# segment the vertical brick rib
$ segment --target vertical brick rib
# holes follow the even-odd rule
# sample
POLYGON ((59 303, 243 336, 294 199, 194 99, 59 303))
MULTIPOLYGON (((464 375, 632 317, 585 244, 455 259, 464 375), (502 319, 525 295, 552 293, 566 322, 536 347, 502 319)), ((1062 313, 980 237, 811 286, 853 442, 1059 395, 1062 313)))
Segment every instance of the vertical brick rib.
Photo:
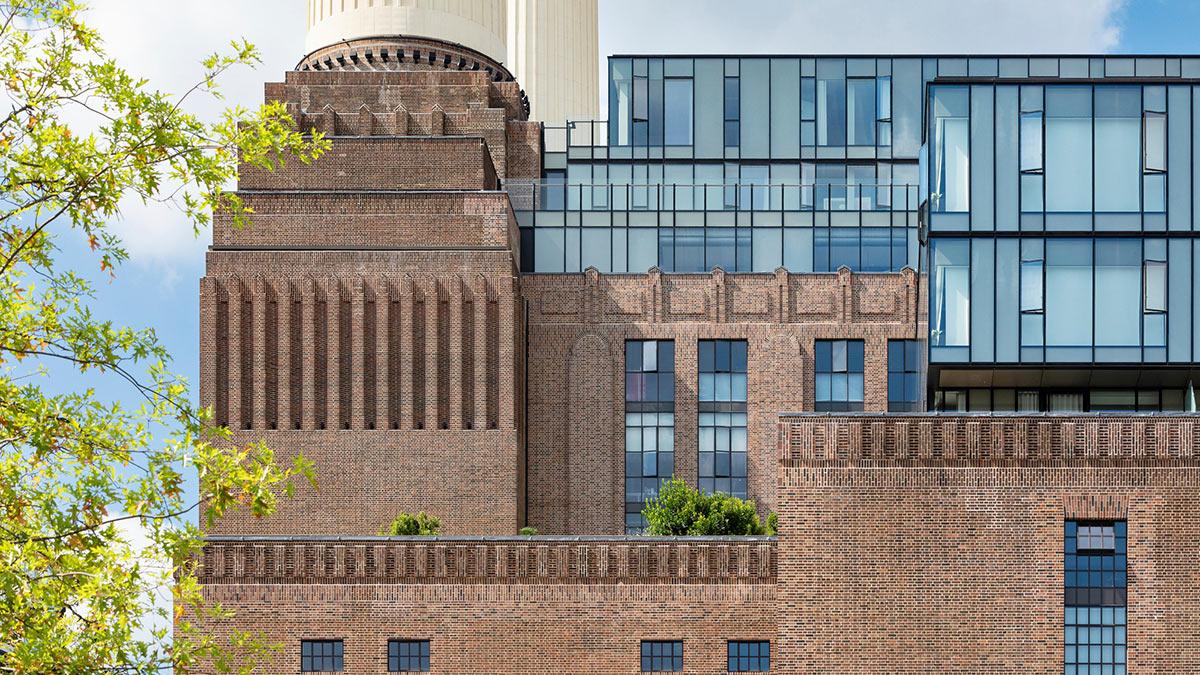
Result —
POLYGON ((438 317, 440 306, 440 299, 437 278, 429 278, 424 289, 425 328, 424 332, 425 360, 424 423, 426 429, 440 429, 438 377, 439 371, 438 337, 443 327, 439 325, 438 317))
POLYGON ((465 387, 465 366, 463 356, 463 307, 464 297, 462 278, 456 277, 449 281, 448 296, 449 310, 448 341, 449 355, 448 400, 449 406, 448 415, 449 429, 464 429, 463 408, 463 399, 465 387))
POLYGON ((352 369, 350 378, 351 394, 351 408, 349 416, 351 427, 357 430, 366 429, 365 409, 366 395, 365 391, 367 374, 366 359, 367 350, 366 337, 366 289, 365 280, 360 277, 354 282, 351 301, 350 335, 344 337, 352 346, 352 369))
POLYGON ((499 392, 498 428, 508 430, 515 428, 516 420, 516 408, 515 383, 517 359, 516 349, 517 341, 517 324, 515 279, 507 277, 502 280, 502 291, 498 294, 499 336, 499 352, 498 356, 499 392))
POLYGON ((291 378, 292 350, 293 295, 290 281, 284 280, 276 284, 275 293, 277 308, 277 328, 276 333, 278 342, 277 365, 277 380, 278 390, 276 395, 277 407, 276 425, 278 429, 285 430, 294 428, 291 405, 293 384, 291 378))
POLYGON ((486 279, 480 274, 475 281, 473 303, 472 309, 474 313, 474 380, 474 429, 487 429, 488 359, 488 303, 486 279))
POLYGON ((267 378, 267 360, 272 354, 267 340, 268 296, 265 281, 260 277, 255 277, 251 294, 253 322, 253 337, 250 347, 253 361, 252 404, 251 418, 254 429, 267 429, 267 398, 266 394, 267 378))
MULTIPOLYGON (((199 384, 200 406, 213 408, 214 417, 223 414, 217 407, 217 375, 218 353, 224 346, 218 344, 218 290, 213 279, 207 276, 200 279, 200 290, 199 355, 200 359, 199 384)), ((221 417, 215 417, 216 424, 221 424, 221 417)))
POLYGON ((227 318, 229 341, 228 375, 229 389, 227 400, 228 415, 227 425, 231 430, 243 429, 242 418, 241 366, 242 362, 242 314, 243 294, 242 283, 238 278, 230 279, 228 286, 227 318))
POLYGON ((301 365, 302 371, 300 384, 302 388, 301 407, 301 425, 304 430, 314 430, 316 426, 316 339, 315 335, 316 309, 316 284, 314 280, 308 279, 303 282, 301 293, 301 340, 302 358, 301 365))
POLYGON ((388 279, 381 279, 376 282, 375 291, 375 345, 376 353, 375 384, 376 390, 375 425, 376 429, 387 429, 391 427, 390 407, 389 375, 391 371, 388 346, 390 338, 390 322, 391 294, 388 279))
POLYGON ((341 292, 339 280, 333 278, 326 280, 326 314, 325 319, 327 352, 326 363, 326 429, 341 429, 340 391, 339 387, 342 341, 340 326, 341 292))
POLYGON ((413 282, 410 277, 401 281, 400 296, 400 315, 402 323, 400 333, 398 356, 400 360, 400 375, 401 391, 397 392, 401 397, 399 428, 407 430, 415 428, 414 409, 414 396, 416 389, 413 379, 413 349, 415 324, 413 310, 413 282))

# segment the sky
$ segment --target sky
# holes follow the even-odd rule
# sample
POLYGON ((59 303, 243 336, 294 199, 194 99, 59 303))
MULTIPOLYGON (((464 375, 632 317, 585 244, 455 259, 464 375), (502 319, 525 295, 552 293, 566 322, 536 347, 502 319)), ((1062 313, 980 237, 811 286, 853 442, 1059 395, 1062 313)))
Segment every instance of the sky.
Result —
MULTIPOLYGON (((736 4, 721 0, 600 0, 600 69, 606 55, 624 53, 912 53, 933 51, 967 53, 1200 53, 1200 0, 745 0, 736 4)), ((111 56, 158 88, 179 94, 199 79, 201 58, 242 36, 260 47, 264 59, 260 69, 235 71, 224 81, 225 101, 194 101, 195 112, 214 116, 224 103, 251 106, 261 103, 263 82, 277 80, 303 56, 303 0, 91 0, 90 21, 103 33, 111 56)), ((112 278, 97 273, 99 261, 89 254, 78 237, 65 232, 59 242, 65 262, 93 272, 97 283, 96 313, 124 325, 153 328, 174 357, 173 368, 195 384, 198 370, 198 289, 210 232, 194 236, 190 225, 172 209, 131 204, 113 228, 123 237, 131 258, 112 278)), ((109 377, 87 380, 101 398, 133 401, 133 393, 109 377)), ((53 373, 55 388, 77 388, 76 375, 53 373)))

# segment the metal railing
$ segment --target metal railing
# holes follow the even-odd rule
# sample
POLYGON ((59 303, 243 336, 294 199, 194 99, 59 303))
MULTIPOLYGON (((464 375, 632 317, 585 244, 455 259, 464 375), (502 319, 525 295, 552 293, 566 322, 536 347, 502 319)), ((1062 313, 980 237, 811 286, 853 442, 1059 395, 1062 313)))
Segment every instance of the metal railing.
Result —
POLYGON ((536 180, 508 180, 503 183, 515 210, 535 211, 807 211, 912 212, 918 209, 918 186, 910 184, 761 184, 757 183, 713 184, 566 184, 559 182, 536 180))

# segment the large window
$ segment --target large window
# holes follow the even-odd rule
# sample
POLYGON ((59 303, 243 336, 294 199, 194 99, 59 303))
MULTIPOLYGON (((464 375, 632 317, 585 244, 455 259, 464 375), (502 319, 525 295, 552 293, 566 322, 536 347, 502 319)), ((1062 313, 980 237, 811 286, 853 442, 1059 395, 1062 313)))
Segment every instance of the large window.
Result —
POLYGON ((430 640, 389 640, 388 645, 388 672, 430 672, 430 640))
POLYGON ((815 344, 816 378, 816 395, 815 410, 819 412, 863 411, 864 393, 864 342, 860 340, 817 340, 815 344))
POLYGON ((930 208, 935 211, 950 212, 965 212, 969 210, 970 185, 969 180, 969 90, 965 87, 938 87, 933 97, 934 146, 932 194, 930 200, 930 208))
POLYGON ((344 654, 343 640, 301 640, 301 672, 340 672, 344 670, 343 658, 344 654))
POLYGON ((920 342, 916 340, 888 340, 888 408, 890 412, 909 412, 919 410, 921 381, 920 374, 920 342))
MULTIPOLYGON (((1050 239, 1045 242, 1046 252, 1045 312, 1046 320, 1046 347, 1076 347, 1090 345, 1092 336, 1092 241, 1076 239, 1050 239)), ((1086 356, 1078 360, 1088 360, 1086 356)))
POLYGON ((1122 674, 1126 672, 1127 527, 1125 521, 1067 521, 1065 525, 1064 552, 1064 592, 1065 610, 1064 666, 1066 675, 1079 675, 1096 672, 1122 674))
POLYGON ((1142 296, 1140 292, 1143 270, 1142 241, 1127 239, 1101 239, 1095 241, 1095 296, 1103 300, 1095 304, 1095 346, 1129 346, 1136 347, 1140 345, 1141 322, 1131 319, 1140 315, 1142 296))
POLYGON ((1087 86, 1050 86, 1045 88, 1046 117, 1045 158, 1046 210, 1052 212, 1092 212, 1092 88, 1087 86))
POLYGON ((626 341, 625 371, 626 465, 625 477, 626 530, 631 533, 639 532, 646 526, 642 511, 646 501, 657 496, 660 484, 672 476, 674 467, 674 343, 669 340, 626 341))
POLYGON ((722 492, 743 498, 747 498, 747 437, 746 414, 747 390, 747 342, 740 340, 703 340, 698 343, 699 359, 699 487, 708 492, 722 492))
POLYGON ((846 146, 847 99, 846 94, 845 61, 833 59, 822 59, 817 61, 816 101, 817 107, 816 124, 817 146, 846 146))
POLYGON ((970 242, 966 240, 940 240, 935 242, 933 250, 934 283, 930 341, 934 347, 960 347, 969 345, 970 309, 970 242))
POLYGON ((664 99, 665 113, 664 127, 665 146, 690 146, 693 142, 693 82, 691 78, 669 78, 664 81, 665 91, 664 99))
POLYGON ((730 640, 727 644, 727 671, 732 672, 770 672, 770 641, 736 641, 730 640))
POLYGON ((874 78, 852 78, 847 81, 847 111, 849 124, 847 144, 851 146, 874 146, 876 142, 876 125, 877 121, 876 110, 877 99, 876 94, 876 83, 874 78))
POLYGON ((668 641, 655 640, 657 641, 643 640, 641 644, 640 665, 642 672, 678 672, 683 670, 683 644, 682 640, 668 641))
POLYGON ((1100 212, 1136 212, 1140 210, 1141 88, 1132 86, 1097 86, 1095 90, 1095 211, 1100 212))

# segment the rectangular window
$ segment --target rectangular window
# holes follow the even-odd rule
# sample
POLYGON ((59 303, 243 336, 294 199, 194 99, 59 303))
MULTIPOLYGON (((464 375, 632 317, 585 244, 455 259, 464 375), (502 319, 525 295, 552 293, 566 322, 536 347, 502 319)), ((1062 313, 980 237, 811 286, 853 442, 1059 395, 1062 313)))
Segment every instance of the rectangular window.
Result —
POLYGON ((891 81, 891 77, 878 77, 876 81, 877 105, 876 103, 878 125, 877 136, 878 146, 883 147, 892 146, 891 81))
POLYGON ((1140 88, 1128 86, 1097 86, 1095 93, 1095 211, 1100 212, 1138 212, 1140 195, 1139 147, 1140 143, 1140 88))
POLYGON ((1046 211, 1082 213, 1092 211, 1092 154, 1093 140, 1092 117, 1092 93, 1090 87, 1076 86, 1050 86, 1045 89, 1046 112, 1045 163, 1046 211))
POLYGON ((920 392, 920 342, 916 340, 888 340, 888 398, 889 412, 909 412, 919 410, 920 392))
POLYGON ((747 342, 743 340, 701 340, 698 345, 699 363, 699 488, 710 493, 721 492, 743 498, 747 498, 747 342))
POLYGON ((815 344, 816 376, 816 397, 815 410, 819 412, 863 411, 864 391, 864 342, 860 340, 817 340, 815 344))
POLYGON ((735 148, 740 146, 740 78, 735 76, 726 76, 724 80, 724 135, 726 148, 735 148))
POLYGON ((931 345, 941 347, 969 346, 970 308, 970 242, 966 240, 937 240, 934 246, 933 258, 934 268, 934 287, 931 323, 931 345))
POLYGON ((664 81, 665 91, 664 101, 665 111, 665 146, 692 146, 693 130, 693 81, 689 78, 669 78, 664 81))
POLYGON ((732 672, 768 672, 770 668, 770 641, 736 641, 730 640, 727 644, 727 671, 732 672))
POLYGON ((967 87, 938 87, 935 91, 933 103, 934 149, 933 183, 930 207, 933 211, 950 212, 969 212, 970 193, 969 172, 969 97, 967 87))
POLYGON ((1167 112, 1165 87, 1159 86, 1148 86, 1143 88, 1142 97, 1143 102, 1142 135, 1143 203, 1143 211, 1151 213, 1161 213, 1165 210, 1167 158, 1167 112))
POLYGON ((1095 308, 1095 344, 1099 346, 1138 346, 1140 342, 1139 318, 1141 314, 1140 282, 1143 275, 1141 242, 1133 239, 1097 239, 1095 243, 1095 291, 1097 300, 1095 308))
POLYGON ((343 657, 343 640, 301 640, 301 672, 340 672, 344 670, 343 657))
POLYGON ((845 61, 838 59, 822 59, 817 62, 816 99, 816 138, 818 146, 845 146, 847 138, 847 104, 845 70, 845 61))
POLYGON ((641 644, 640 663, 642 672, 678 672, 683 670, 683 644, 682 640, 670 641, 653 641, 643 640, 641 644))
POLYGON ((1093 262, 1092 239, 1052 239, 1045 242, 1046 252, 1045 313, 1047 346, 1073 347, 1090 346, 1092 342, 1093 296, 1093 262))
POLYGON ((875 80, 871 78, 852 78, 847 81, 847 115, 849 123, 847 144, 853 146, 872 146, 876 145, 875 134, 876 121, 877 123, 875 80))
POLYGON ((430 672, 430 640, 389 640, 388 645, 388 672, 430 672))
POLYGON ((626 423, 625 457, 626 529, 630 534, 640 532, 646 525, 641 513, 647 500, 656 497, 661 482, 672 477, 674 465, 674 345, 672 341, 626 341, 625 377, 626 381, 625 411, 626 423))
POLYGON ((1076 675, 1093 672, 1126 673, 1127 524, 1123 521, 1066 521, 1065 526, 1064 551, 1064 599, 1065 607, 1064 666, 1066 675, 1076 675))

